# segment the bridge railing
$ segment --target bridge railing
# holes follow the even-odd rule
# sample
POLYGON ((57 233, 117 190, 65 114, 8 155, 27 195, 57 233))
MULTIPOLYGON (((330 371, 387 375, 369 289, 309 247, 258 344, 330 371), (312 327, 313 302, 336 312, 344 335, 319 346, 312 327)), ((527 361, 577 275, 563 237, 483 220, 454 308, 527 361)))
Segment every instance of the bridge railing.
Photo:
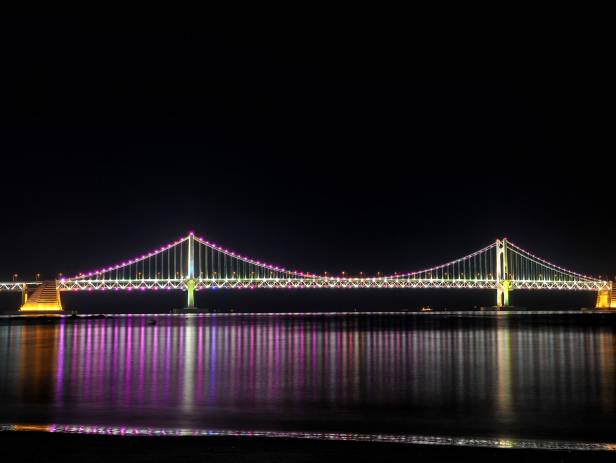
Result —
POLYGON ((22 291, 26 287, 35 287, 40 285, 44 282, 40 281, 21 281, 19 282, 0 282, 0 291, 22 291))

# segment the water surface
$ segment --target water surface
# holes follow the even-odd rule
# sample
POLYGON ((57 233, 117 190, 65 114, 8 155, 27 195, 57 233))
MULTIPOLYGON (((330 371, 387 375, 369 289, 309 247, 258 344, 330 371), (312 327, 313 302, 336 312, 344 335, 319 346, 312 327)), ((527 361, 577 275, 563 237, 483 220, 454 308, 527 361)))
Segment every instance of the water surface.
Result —
POLYGON ((149 324, 150 316, 115 317, 103 320, 36 322, 0 321, 0 424, 79 425, 145 428, 228 430, 232 432, 351 433, 396 436, 442 436, 476 438, 616 442, 616 315, 576 314, 566 315, 537 315, 507 314, 475 316, 434 314, 314 316, 213 316, 209 317, 157 316, 155 325, 149 324))

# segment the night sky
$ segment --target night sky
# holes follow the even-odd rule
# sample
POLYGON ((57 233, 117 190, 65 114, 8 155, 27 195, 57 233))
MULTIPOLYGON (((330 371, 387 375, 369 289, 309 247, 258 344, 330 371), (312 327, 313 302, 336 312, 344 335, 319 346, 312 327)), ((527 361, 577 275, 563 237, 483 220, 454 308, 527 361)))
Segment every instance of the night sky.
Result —
MULTIPOLYGON (((9 280, 14 272, 29 280, 38 271, 48 278, 113 264, 168 242, 192 230, 217 243, 262 260, 310 272, 387 273, 416 270, 462 256, 504 236, 534 253, 576 271, 603 276, 616 274, 616 206, 613 125, 613 91, 607 75, 591 66, 600 49, 573 49, 564 43, 520 49, 512 41, 503 47, 491 43, 481 49, 449 39, 425 41, 398 29, 371 36, 371 30, 324 32, 311 28, 238 31, 169 21, 143 24, 94 22, 72 17, 15 17, 2 20, 0 32, 3 42, 0 129, 2 214, 0 280, 9 280)), ((412 308, 424 303, 457 306, 492 303, 492 292, 414 290, 404 292, 250 293, 212 296, 220 307, 259 308, 412 308)), ((162 299, 144 295, 70 295, 66 303, 82 310, 157 310, 180 305, 183 297, 177 294, 162 299)), ((593 304, 594 294, 519 295, 527 303, 593 304)), ((17 304, 17 295, 0 295, 3 310, 17 304)))

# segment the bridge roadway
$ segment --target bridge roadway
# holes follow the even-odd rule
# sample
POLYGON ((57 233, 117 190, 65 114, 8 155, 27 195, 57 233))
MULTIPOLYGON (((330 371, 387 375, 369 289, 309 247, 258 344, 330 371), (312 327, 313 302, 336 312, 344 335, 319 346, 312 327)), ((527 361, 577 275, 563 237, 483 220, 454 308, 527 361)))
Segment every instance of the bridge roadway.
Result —
MULTIPOLYGON (((503 283, 493 279, 468 279, 384 278, 362 278, 323 277, 319 278, 262 278, 244 279, 222 278, 194 278, 195 289, 245 289, 268 288, 294 289, 315 288, 347 289, 372 288, 389 288, 410 289, 414 288, 495 289, 502 287, 503 283)), ((186 290, 189 279, 183 278, 174 279, 104 279, 56 280, 57 290, 64 291, 151 290, 163 290, 167 289, 186 290)), ((509 280, 509 290, 555 290, 598 291, 610 289, 609 282, 605 281, 513 280, 509 280)), ((0 291, 23 291, 25 287, 32 289, 43 283, 37 280, 27 282, 0 282, 0 291)))

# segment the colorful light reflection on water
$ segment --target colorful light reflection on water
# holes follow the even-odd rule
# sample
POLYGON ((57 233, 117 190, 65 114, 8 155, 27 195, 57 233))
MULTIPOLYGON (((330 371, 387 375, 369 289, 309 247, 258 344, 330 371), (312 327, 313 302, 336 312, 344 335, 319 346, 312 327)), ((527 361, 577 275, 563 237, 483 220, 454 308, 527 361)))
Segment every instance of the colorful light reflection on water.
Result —
POLYGON ((581 323, 566 316, 540 317, 370 316, 319 317, 167 317, 157 317, 155 326, 148 324, 149 317, 120 317, 103 320, 82 320, 0 325, 0 395, 0 423, 52 425, 64 430, 73 425, 95 429, 186 429, 238 433, 275 433, 304 435, 391 436, 397 439, 464 439, 468 441, 513 442, 517 441, 614 442, 612 427, 616 417, 616 330, 613 322, 581 323))

